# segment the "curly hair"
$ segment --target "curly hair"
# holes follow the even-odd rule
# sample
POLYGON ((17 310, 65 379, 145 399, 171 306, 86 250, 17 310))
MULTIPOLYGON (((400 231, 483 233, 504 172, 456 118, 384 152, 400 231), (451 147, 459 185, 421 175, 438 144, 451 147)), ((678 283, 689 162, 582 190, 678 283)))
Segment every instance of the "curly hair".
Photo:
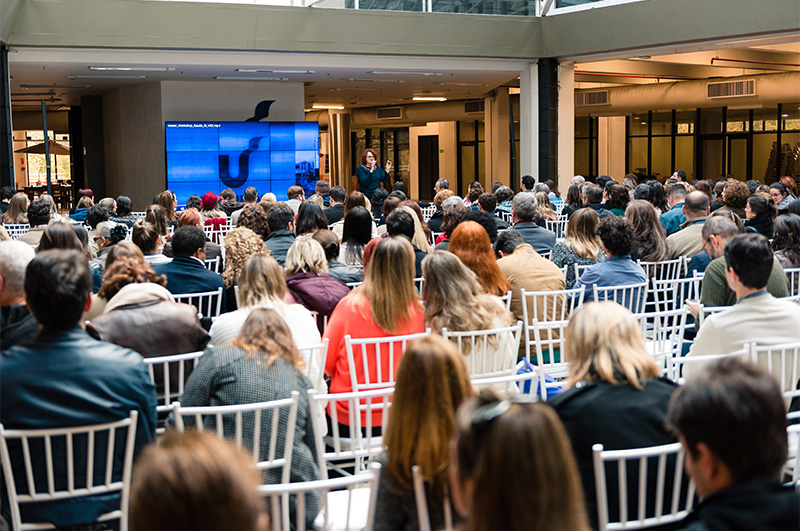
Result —
POLYGON ((264 367, 268 367, 279 358, 282 358, 296 368, 301 369, 305 364, 301 355, 294 342, 290 331, 283 318, 274 309, 257 308, 250 313, 235 340, 231 342, 231 346, 240 348, 246 352, 246 357, 260 357, 259 361, 264 367))
POLYGON ((463 220, 466 215, 470 210, 470 209, 462 204, 458 204, 446 207, 444 210, 443 217, 443 221, 441 226, 441 230, 446 233, 446 234, 449 239, 455 229, 463 220))
POLYGON ((153 283, 166 287, 167 279, 165 275, 158 275, 148 263, 144 262, 143 258, 136 256, 125 256, 117 259, 105 272, 102 284, 98 292, 98 296, 106 300, 110 300, 114 296, 126 285, 137 283, 153 283))
POLYGON ((266 239, 269 232, 266 212, 259 206, 254 207, 244 207, 237 221, 237 227, 241 227, 248 228, 263 239, 266 239))
POLYGON ((745 183, 731 179, 726 182, 722 192, 724 195, 723 200, 723 204, 732 208, 745 208, 748 199, 750 195, 749 189, 745 183))
POLYGON ((465 221, 456 227, 452 234, 448 250, 455 255, 476 274, 481 285, 486 293, 501 296, 505 295, 511 288, 511 284, 499 269, 488 235, 483 227, 474 221, 465 221))
POLYGON ((246 260, 251 256, 256 255, 267 256, 269 253, 265 246, 263 239, 250 229, 245 227, 237 227, 229 232, 225 237, 226 255, 225 268, 222 276, 226 288, 232 287, 236 282, 239 273, 246 260))

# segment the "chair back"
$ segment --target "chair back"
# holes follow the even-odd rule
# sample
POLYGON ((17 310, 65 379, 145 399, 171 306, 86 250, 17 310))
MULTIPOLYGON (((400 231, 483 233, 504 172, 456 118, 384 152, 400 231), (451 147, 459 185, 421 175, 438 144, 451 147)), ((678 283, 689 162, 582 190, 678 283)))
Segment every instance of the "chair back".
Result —
POLYGON ((686 356, 674 358, 672 374, 671 379, 679 384, 684 384, 687 378, 691 377, 699 373, 705 365, 716 361, 723 358, 738 358, 745 363, 751 360, 751 345, 745 345, 743 349, 728 353, 703 355, 697 356, 686 356))
POLYGON ((15 240, 26 233, 30 230, 30 226, 28 223, 18 224, 13 224, 9 223, 3 225, 12 240, 15 240))
POLYGON ((647 291, 648 281, 640 283, 617 286, 603 286, 593 285, 594 301, 610 300, 618 303, 634 313, 640 313, 644 311, 647 298, 647 291))
POLYGON ((345 335, 345 342, 352 387, 352 391, 364 391, 383 388, 394 385, 397 370, 401 357, 409 342, 415 339, 430 336, 430 328, 424 332, 414 334, 373 338, 353 338, 349 335, 345 335))
POLYGON ((537 386, 539 379, 539 374, 536 370, 517 374, 488 378, 482 378, 472 379, 471 382, 476 391, 485 388, 491 389, 498 392, 502 392, 507 394, 532 395, 537 395, 537 386))
POLYGON ((648 279, 669 280, 673 280, 685 277, 686 265, 686 256, 681 256, 675 259, 656 262, 652 262, 637 260, 637 262, 644 270, 648 279))
POLYGON ((568 221, 567 219, 558 219, 553 221, 549 220, 545 220, 547 230, 549 230, 555 233, 557 239, 566 237, 566 232, 568 221))
POLYGON ((23 522, 21 505, 47 501, 62 500, 90 495, 112 495, 119 493, 121 508, 98 516, 96 522, 102 522, 119 519, 121 531, 128 529, 128 505, 138 412, 132 409, 128 418, 113 422, 79 427, 28 430, 7 429, 0 423, 0 460, 7 489, 12 528, 23 531, 30 529, 56 529, 48 522, 23 522))
POLYGON ((157 357, 144 358, 152 381, 156 387, 157 413, 167 413, 172 410, 172 403, 180 398, 183 394, 186 381, 196 365, 197 361, 202 355, 204 351, 198 351, 189 353, 157 357))
POLYGON ((181 433, 189 426, 201 431, 210 431, 216 433, 220 439, 224 437, 233 441, 237 447, 249 450, 258 470, 280 469, 282 483, 289 483, 295 429, 299 400, 299 391, 293 391, 290 398, 249 404, 218 406, 184 407, 178 402, 173 402, 173 413, 175 428, 181 433), (245 429, 252 426, 251 440, 245 440, 245 429))
POLYGON ((584 272, 595 264, 582 264, 576 263, 572 265, 574 265, 575 275, 575 280, 579 280, 584 272))
POLYGON ((486 330, 464 331, 451 331, 446 328, 441 329, 443 338, 454 342, 462 353, 470 374, 472 378, 491 377, 514 374, 516 370, 516 364, 523 325, 522 321, 518 321, 516 325, 486 330))
POLYGON ((298 348, 305 363, 303 372, 309 379, 315 389, 323 389, 324 383, 324 369, 328 352, 329 338, 324 338, 321 344, 306 347, 302 348, 298 348))
POLYGON ((529 362, 536 365, 539 378, 539 389, 541 400, 547 400, 547 389, 563 385, 557 381, 567 377, 569 373, 569 361, 565 356, 564 345, 565 331, 569 321, 564 320, 558 321, 544 321, 532 320, 531 327, 534 332, 534 346, 536 358, 531 358, 529 362), (547 376, 554 378, 556 383, 547 381, 547 376))
POLYGON ((436 212, 436 208, 433 204, 429 206, 421 208, 423 215, 424 221, 427 223, 434 214, 436 212))
POLYGON ((510 312, 511 310, 512 295, 512 291, 509 290, 505 295, 499 297, 502 302, 504 303, 506 310, 510 312))
POLYGON ((685 334, 688 312, 687 308, 682 307, 674 310, 659 312, 651 312, 634 314, 639 323, 645 343, 645 347, 649 355, 654 358, 661 370, 663 375, 671 379, 675 380, 675 360, 681 357, 685 334))
POLYGON ((214 291, 184 294, 173 294, 175 301, 189 304, 195 307, 198 311, 199 318, 211 318, 219 316, 222 311, 222 305, 223 289, 221 287, 214 291))
POLYGON ((204 260, 204 264, 207 269, 214 272, 218 274, 222 274, 221 267, 221 258, 222 257, 218 256, 212 259, 208 259, 204 260))
POLYGON ((422 297, 422 293, 424 282, 424 277, 417 277, 419 278, 414 278, 414 282, 417 293, 420 298, 422 297))
MULTIPOLYGON (((800 398, 800 390, 797 386, 800 382, 800 342, 776 345, 765 345, 759 346, 754 343, 750 344, 751 358, 752 362, 770 372, 777 380, 787 406, 795 399, 800 398)), ((788 414, 790 419, 800 419, 800 411, 795 411, 788 414)))
POLYGON ((602 444, 594 444, 593 449, 593 462, 596 485, 599 530, 641 529, 680 521, 688 515, 694 504, 694 485, 684 473, 684 453, 679 442, 655 447, 606 451, 602 444), (615 493, 610 489, 615 481, 617 489, 615 493), (617 503, 610 503, 616 493, 617 503))
MULTIPOLYGON (((431 531, 431 526, 427 504, 427 496, 422 473, 418 465, 412 466, 412 476, 414 489, 415 501, 417 510, 419 526, 419 531, 431 531)), ((448 496, 445 496, 443 512, 445 521, 443 531, 453 531, 453 526, 452 511, 448 496)))
POLYGON ((672 279, 654 279, 651 284, 654 297, 656 311, 661 312, 666 312, 679 309, 683 307, 686 300, 700 300, 700 294, 701 282, 699 278, 693 277, 688 278, 672 279))
POLYGON ((795 296, 800 295, 800 268, 787 268, 783 270, 787 276, 789 284, 789 296, 795 296))
POLYGON ((373 529, 381 465, 373 462, 368 469, 354 475, 314 481, 283 484, 263 485, 256 488, 267 500, 272 523, 271 527, 272 531, 303 531, 307 529, 305 512, 306 498, 321 494, 324 507, 314 522, 314 529, 331 530, 357 530, 369 531, 373 529), (296 508, 296 521, 291 523, 288 508, 293 497, 296 508))
POLYGON ((583 288, 577 288, 561 290, 543 291, 528 291, 523 288, 520 292, 524 322, 529 323, 535 319, 539 321, 553 321, 566 320, 572 312, 583 303, 585 292, 583 288))

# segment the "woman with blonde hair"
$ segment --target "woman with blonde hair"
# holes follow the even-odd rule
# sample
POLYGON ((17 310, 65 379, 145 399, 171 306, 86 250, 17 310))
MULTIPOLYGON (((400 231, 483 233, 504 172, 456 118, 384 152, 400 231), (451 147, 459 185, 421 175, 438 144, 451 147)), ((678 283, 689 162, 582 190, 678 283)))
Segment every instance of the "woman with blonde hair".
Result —
MULTIPOLYGON (((341 300, 333 312, 323 337, 329 339, 328 353, 324 372, 331 377, 330 392, 352 392, 351 378, 345 344, 345 335, 355 338, 376 338, 417 333, 425 331, 424 319, 413 281, 415 268, 414 253, 412 246, 405 238, 386 238, 379 242, 372 253, 365 271, 364 283, 341 300)), ((337 405, 339 422, 349 423, 347 403, 340 401, 337 405)), ((358 380, 364 380, 363 359, 359 356, 354 360, 358 380)), ((393 371, 397 369, 402 353, 399 343, 395 350, 393 371)), ((382 367, 388 371, 389 359, 388 349, 381 352, 382 367)), ((373 426, 380 426, 382 415, 380 410, 373 413, 373 426)), ((366 426, 366 413, 362 413, 362 420, 366 426)))
POLYGON ((8 210, 0 217, 0 221, 4 224, 23 224, 28 223, 27 213, 27 209, 30 203, 28 196, 24 193, 20 192, 14 195, 10 200, 8 210))
POLYGON ((544 192, 535 192, 535 196, 538 202, 538 207, 536 213, 537 218, 535 221, 541 225, 545 225, 545 221, 557 221, 558 216, 553 208, 551 201, 550 201, 548 193, 544 192))
POLYGON ((491 391, 486 390, 468 400, 458 410, 456 436, 450 474, 454 503, 467 520, 463 528, 467 531, 515 530, 546 531, 589 531, 579 477, 567 434, 557 416, 549 405, 513 396, 503 400, 491 391))
POLYGON ((377 461, 382 464, 374 527, 375 531, 385 531, 417 529, 418 523, 411 468, 417 464, 426 482, 427 502, 432 529, 442 529, 445 523, 445 504, 449 505, 448 472, 450 464, 450 443, 455 432, 455 418, 458 407, 474 393, 463 359, 452 344, 436 336, 410 341, 398 369, 391 413, 384 439, 386 451, 377 461))
POLYGON ((657 262, 668 259, 669 253, 669 247, 666 232, 660 221, 655 208, 648 201, 640 200, 630 202, 625 212, 625 218, 629 220, 633 228, 633 246, 631 254, 632 259, 647 262, 657 262))
POLYGON ((328 273, 328 264, 324 250, 319 242, 309 235, 298 237, 287 252, 285 266, 287 286, 296 303, 301 304, 310 310, 317 312, 318 327, 323 331, 325 322, 341 299, 349 294, 349 289, 344 283, 331 277, 328 273))
POLYGON ((606 257, 596 232, 599 221, 599 214, 593 209, 585 208, 577 210, 570 216, 567 226, 565 240, 556 242, 552 250, 551 261, 559 267, 567 266, 566 273, 566 288, 571 289, 576 282, 575 269, 574 265, 592 265, 598 262, 605 261, 606 257))
POLYGON ((500 270, 486 230, 479 223, 472 221, 466 221, 459 224, 453 231, 449 244, 448 251, 454 254, 468 267, 475 273, 484 291, 491 295, 504 296, 511 288, 511 284, 500 270))
MULTIPOLYGON (((583 483, 588 513, 595 526, 597 522, 596 492, 592 458, 592 445, 600 443, 608 450, 648 447, 672 443, 675 439, 665 428, 665 417, 670 397, 677 387, 673 382, 661 377, 661 369, 647 352, 639 323, 629 310, 612 301, 585 303, 573 312, 565 332, 564 357, 569 363, 568 389, 549 401, 560 417, 570 437, 583 483)), ((617 480, 609 475, 608 502, 610 522, 618 520, 618 488, 613 483, 617 480)), ((628 504, 632 519, 638 505, 636 489, 630 489, 628 504)), ((654 475, 647 480, 655 481, 654 475)))
MULTIPOLYGON (((273 309, 257 308, 250 313, 234 341, 227 345, 216 345, 203 354, 188 379, 180 403, 187 407, 236 405, 287 399, 296 391, 300 392, 291 459, 290 482, 318 481, 320 477, 312 426, 312 418, 307 392, 313 388, 311 381, 303 373, 304 361, 283 318, 273 309)), ((240 438, 248 446, 256 435, 252 414, 245 414, 240 430, 235 429, 232 416, 223 420, 223 435, 229 439, 240 438)), ((273 435, 270 422, 263 421, 260 427, 260 460, 265 460, 270 447, 269 442, 273 435)), ((309 492, 306 496, 306 518, 309 528, 320 509, 320 497, 309 492)), ((262 480, 268 484, 281 483, 281 468, 272 468, 262 472, 262 480)), ((289 413, 288 408, 281 408, 277 436, 285 439, 289 413)), ((205 419, 206 427, 213 427, 217 421, 212 416, 205 419)), ((193 425, 193 419, 185 418, 183 422, 193 425)), ((171 414, 167 423, 175 423, 171 414)), ((294 512, 294 503, 290 503, 290 511, 294 512)))

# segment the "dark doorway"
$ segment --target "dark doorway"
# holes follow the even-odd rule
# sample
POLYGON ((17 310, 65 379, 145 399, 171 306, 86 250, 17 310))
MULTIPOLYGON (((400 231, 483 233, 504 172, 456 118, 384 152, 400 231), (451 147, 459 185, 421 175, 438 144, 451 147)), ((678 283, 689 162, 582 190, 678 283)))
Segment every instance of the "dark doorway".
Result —
POLYGON ((428 201, 432 201, 433 189, 435 183, 439 176, 439 160, 438 135, 426 135, 418 137, 418 158, 419 180, 418 194, 420 200, 428 201))

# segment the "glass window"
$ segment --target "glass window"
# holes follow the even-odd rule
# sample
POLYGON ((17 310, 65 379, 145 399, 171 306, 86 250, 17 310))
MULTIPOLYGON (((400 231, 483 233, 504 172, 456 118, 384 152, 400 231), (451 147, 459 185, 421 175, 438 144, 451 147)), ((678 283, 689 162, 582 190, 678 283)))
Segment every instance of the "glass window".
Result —
POLYGON ((483 121, 479 121, 477 125, 477 133, 478 137, 477 140, 482 143, 485 139, 485 125, 483 121))
POLYGON ((589 162, 590 158, 589 147, 589 140, 576 138, 574 142, 574 148, 575 152, 574 161, 574 172, 578 175, 590 175, 589 162))
POLYGON ((677 136, 675 139, 675 168, 672 170, 685 170, 688 178, 693 172, 694 162, 695 158, 694 147, 694 138, 690 136, 677 136))
POLYGON ((777 107, 773 108, 754 109, 753 113, 753 132, 770 132, 778 130, 777 107))
POLYGON ((736 110, 728 110, 726 114, 726 130, 728 133, 747 132, 749 131, 750 123, 750 110, 736 110))
POLYGON ((710 109, 702 108, 700 114, 700 133, 722 133, 722 108, 708 108, 710 109))
POLYGON ((629 172, 647 174, 647 143, 648 139, 646 137, 642 138, 629 138, 629 157, 628 166, 629 172))
POLYGON ((676 111, 676 134, 694 134, 695 130, 695 125, 696 111, 676 111))
POLYGON ((672 115, 671 110, 667 112, 654 112, 652 116, 652 135, 672 135, 672 115))
MULTIPOLYGON (((765 174, 767 177, 767 182, 772 182, 771 177, 777 173, 775 169, 767 176, 768 165, 770 166, 770 158, 776 158, 773 153, 777 153, 777 134, 755 134, 753 137, 753 145, 752 178, 764 182, 765 174)), ((771 166, 775 167, 774 161, 771 166)))
POLYGON ((474 121, 459 121, 459 140, 463 142, 466 141, 475 141, 475 125, 474 121))
POLYGON ((475 172, 475 151, 476 147, 471 145, 462 145, 460 150, 461 160, 461 181, 464 186, 468 186, 474 180, 475 172))
POLYGON ((629 134, 632 136, 648 135, 648 113, 641 113, 639 114, 635 114, 630 117, 629 124, 629 134))
POLYGON ((362 152, 366 149, 366 133, 365 129, 353 129, 351 132, 352 158, 353 156, 352 165, 354 173, 356 167, 361 164, 360 160, 362 152))
POLYGON ((781 123, 781 129, 784 131, 796 131, 800 130, 800 105, 795 103, 793 104, 785 104, 782 106, 781 123))
POLYGON ((398 160, 392 161, 398 166, 399 174, 399 178, 408 184, 410 177, 410 156, 409 133, 408 128, 396 131, 397 152, 396 156, 398 160))
POLYGON ((672 175, 673 171, 671 167, 671 146, 672 138, 668 136, 662 136, 651 138, 652 146, 652 151, 651 174, 657 177, 668 177, 672 175))
POLYGON ((591 117, 587 116, 576 116, 575 121, 574 129, 575 127, 574 136, 577 138, 588 138, 590 134, 591 117))

